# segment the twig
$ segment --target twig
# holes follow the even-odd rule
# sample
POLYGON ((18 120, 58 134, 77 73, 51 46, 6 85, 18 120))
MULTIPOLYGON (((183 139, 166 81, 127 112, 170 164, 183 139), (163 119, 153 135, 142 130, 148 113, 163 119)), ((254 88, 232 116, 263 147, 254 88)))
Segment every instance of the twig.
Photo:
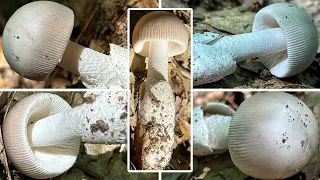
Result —
POLYGON ((130 163, 134 170, 136 170, 136 167, 133 165, 135 164, 130 161, 130 163))
POLYGON ((84 32, 85 32, 89 25, 92 21, 94 17, 94 16, 96 13, 98 9, 98 3, 95 8, 89 18, 89 19, 84 27, 81 31, 81 32, 75 41, 75 43, 78 43, 81 38, 82 37, 84 32))
POLYGON ((183 91, 185 94, 186 100, 187 98, 189 102, 189 96, 188 89, 189 89, 186 83, 187 83, 183 75, 179 73, 178 69, 176 68, 177 69, 172 69, 172 70, 177 72, 177 75, 181 77, 182 81, 182 84, 184 88, 183 91))
POLYGON ((54 79, 58 72, 59 68, 55 68, 52 73, 51 73, 49 77, 46 81, 44 86, 45 88, 49 88, 51 85, 53 79, 54 79))
MULTIPOLYGON (((4 146, 2 150, 1 148, 1 154, 5 161, 6 162, 1 162, 4 164, 5 170, 7 176, 7 180, 11 180, 12 179, 11 176, 10 171, 8 167, 8 165, 6 153, 4 146)), ((4 116, 4 120, 5 119, 10 108, 12 102, 16 93, 17 92, 14 92, 9 102, 8 102, 4 116)), ((0 138, 1 144, 4 144, 2 138, 3 140, 2 135, 2 131, 0 134, 0 138)), ((1 97, 2 93, 2 91, 0 95, 1 97)))
POLYGON ((4 120, 6 117, 12 102, 15 96, 16 92, 13 92, 13 94, 8 104, 7 105, 6 110, 4 116, 4 120))
POLYGON ((174 170, 175 169, 171 164, 170 162, 169 164, 170 168, 174 170))
POLYGON ((188 79, 191 79, 190 75, 190 71, 186 69, 175 60, 175 58, 172 58, 172 61, 175 66, 176 66, 177 70, 178 73, 184 77, 188 79))
POLYGON ((77 92, 71 92, 71 93, 68 100, 69 104, 72 105, 73 103, 74 97, 75 99, 75 93, 77 92))

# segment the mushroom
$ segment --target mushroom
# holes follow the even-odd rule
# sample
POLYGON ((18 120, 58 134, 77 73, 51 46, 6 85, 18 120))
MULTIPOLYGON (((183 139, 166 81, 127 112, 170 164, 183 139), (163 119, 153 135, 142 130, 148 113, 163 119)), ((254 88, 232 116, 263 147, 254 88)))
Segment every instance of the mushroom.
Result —
POLYGON ((138 119, 135 134, 135 140, 136 152, 138 159, 138 168, 142 169, 159 170, 164 169, 170 160, 173 149, 174 139, 175 115, 175 106, 173 93, 170 85, 168 82, 168 57, 174 56, 185 52, 188 46, 188 32, 183 22, 172 13, 160 11, 154 11, 143 16, 138 22, 134 28, 132 39, 133 48, 136 53, 149 58, 147 78, 145 82, 140 86, 139 93, 138 119))
POLYGON ((268 6, 262 9, 256 14, 253 25, 252 33, 221 37, 222 35, 213 33, 195 34, 194 39, 194 58, 193 65, 194 85, 199 85, 217 81, 233 73, 236 68, 236 63, 252 58, 259 57, 260 61, 267 67, 274 76, 281 78, 292 76, 297 74, 303 71, 310 66, 317 53, 318 43, 318 37, 317 30, 310 16, 302 9, 293 5, 285 3, 277 3, 268 6))
MULTIPOLYGON (((262 179, 283 179, 295 175, 305 167, 311 160, 318 148, 318 123, 310 109, 299 99, 291 95, 280 92, 268 92, 257 94, 245 100, 239 107, 237 111, 233 114, 228 133, 228 148, 233 162, 241 171, 255 178, 262 179)), ((194 133, 194 138, 200 134, 194 133)))
POLYGON ((120 92, 87 92, 84 97, 88 99, 87 103, 71 108, 69 104, 59 96, 53 94, 45 93, 34 94, 23 99, 12 107, 4 120, 2 130, 6 151, 10 160, 17 169, 29 177, 43 179, 57 176, 65 172, 72 167, 76 160, 80 146, 80 140, 91 143, 111 143, 113 144, 126 143, 127 104, 127 92, 118 91, 120 92))
POLYGON ((84 84, 89 87, 120 88, 126 88, 128 83, 127 70, 128 72, 128 54, 127 49, 110 43, 110 55, 103 54, 84 47, 69 40, 74 26, 74 14, 72 10, 67 7, 57 3, 49 1, 36 1, 25 5, 18 9, 10 18, 5 27, 3 34, 3 53, 8 63, 14 71, 26 78, 40 81, 45 80, 57 65, 75 74, 80 75, 84 84))
POLYGON ((193 130, 194 134, 193 141, 193 154, 196 156, 206 156, 212 154, 216 154, 221 153, 227 151, 228 147, 227 142, 228 132, 230 123, 234 110, 228 106, 224 104, 216 102, 211 102, 200 106, 198 106, 193 109, 193 130))

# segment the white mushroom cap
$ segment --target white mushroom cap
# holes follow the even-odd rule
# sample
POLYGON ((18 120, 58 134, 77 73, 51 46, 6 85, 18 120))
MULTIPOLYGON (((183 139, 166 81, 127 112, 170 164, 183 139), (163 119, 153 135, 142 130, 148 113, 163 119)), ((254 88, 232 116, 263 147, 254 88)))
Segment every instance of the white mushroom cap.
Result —
POLYGON ((63 173, 73 166, 79 153, 80 141, 79 139, 74 139, 69 141, 64 144, 52 146, 35 147, 31 147, 27 133, 27 126, 41 119, 54 114, 71 109, 70 105, 64 100, 57 95, 43 93, 31 95, 25 98, 12 107, 3 123, 3 137, 7 155, 16 168, 26 175, 37 179, 51 178, 59 175, 63 173))
POLYGON ((294 5, 285 3, 277 3, 268 6, 262 9, 256 14, 253 25, 253 32, 273 28, 278 28, 280 27, 285 37, 287 45, 287 51, 265 56, 259 57, 262 63, 270 70, 272 74, 278 77, 286 77, 297 74, 301 72, 311 65, 317 52, 318 44, 318 37, 317 30, 313 22, 311 17, 302 9, 294 5))
POLYGON ((234 115, 230 124, 228 140, 229 149, 232 160, 237 167, 243 172, 253 177, 261 179, 283 179, 292 176, 302 170, 310 161, 314 155, 318 147, 318 124, 311 110, 299 99, 291 95, 280 92, 272 92, 270 93, 263 93, 257 94, 245 100, 240 106, 234 115))
POLYGON ((196 156, 205 156, 213 154, 216 154, 224 152, 228 150, 228 141, 227 141, 229 126, 234 110, 228 106, 224 104, 215 102, 211 102, 204 105, 195 107, 193 110, 193 133, 193 150, 193 154, 196 156))
POLYGON ((145 15, 139 20, 134 29, 132 36, 132 41, 133 47, 135 52, 145 57, 149 56, 149 45, 151 41, 157 41, 164 40, 168 42, 168 57, 174 56, 182 53, 186 51, 188 46, 188 36, 189 38, 188 32, 184 24, 181 20, 171 13, 162 11, 155 11, 145 15))
POLYGON ((27 78, 35 80, 44 80, 54 69, 61 60, 70 38, 74 24, 74 15, 72 10, 67 7, 57 3, 48 1, 37 1, 25 5, 18 9, 10 18, 5 27, 3 35, 3 51, 6 59, 11 68, 19 74, 27 78))

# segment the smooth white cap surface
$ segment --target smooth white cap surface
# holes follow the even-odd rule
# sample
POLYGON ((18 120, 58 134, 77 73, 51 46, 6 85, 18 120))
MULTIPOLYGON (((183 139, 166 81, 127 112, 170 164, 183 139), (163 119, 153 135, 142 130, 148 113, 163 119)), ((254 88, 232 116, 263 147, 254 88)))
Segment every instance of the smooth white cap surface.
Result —
POLYGON ((8 63, 15 72, 26 78, 36 80, 44 80, 54 69, 60 61, 69 41, 74 24, 74 15, 72 10, 67 7, 57 3, 48 1, 36 1, 25 5, 18 9, 10 18, 5 27, 3 34, 3 41, 2 43, 4 55, 8 63))
POLYGON ((305 167, 311 160, 318 148, 318 123, 310 109, 300 100, 292 95, 280 92, 271 92, 267 93, 259 93, 247 99, 243 102, 235 113, 230 124, 228 140, 228 145, 232 160, 239 169, 246 174, 259 179, 283 179, 295 175, 305 167))

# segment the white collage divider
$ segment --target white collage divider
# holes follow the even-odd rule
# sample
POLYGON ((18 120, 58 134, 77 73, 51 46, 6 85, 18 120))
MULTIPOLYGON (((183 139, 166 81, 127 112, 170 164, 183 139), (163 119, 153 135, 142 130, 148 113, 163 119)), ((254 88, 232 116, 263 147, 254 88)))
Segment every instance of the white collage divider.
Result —
MULTIPOLYGON (((190 86, 191 87, 190 94, 191 109, 190 134, 190 170, 130 170, 130 93, 130 73, 127 74, 129 80, 128 82, 127 89, 66 89, 1 89, 1 91, 6 92, 67 92, 79 92, 102 91, 126 91, 128 94, 127 121, 128 119, 127 126, 127 171, 130 173, 143 173, 141 172, 150 173, 158 173, 159 180, 163 179, 162 178, 162 172, 167 173, 189 173, 193 171, 193 130, 192 132, 193 126, 192 122, 193 116, 193 96, 194 92, 209 92, 207 91, 216 92, 222 92, 220 91, 227 92, 283 92, 281 91, 290 92, 320 92, 318 89, 223 89, 207 89, 209 88, 201 89, 193 89, 193 69, 192 65, 193 59, 193 8, 162 8, 162 0, 158 0, 159 8, 128 8, 127 13, 127 41, 128 39, 127 47, 127 51, 129 59, 130 57, 130 11, 147 10, 186 10, 190 11, 190 20, 191 28, 190 26, 191 58, 191 63, 190 61, 191 66, 190 75, 191 79, 190 86)), ((128 72, 130 72, 130 59, 128 60, 129 66, 128 72)))
MULTIPOLYGON (((130 103, 130 82, 128 80, 127 89, 103 89, 99 88, 93 89, 77 89, 73 88, 69 89, 1 89, 1 91, 6 92, 33 92, 37 93, 42 92, 81 92, 104 91, 114 92, 115 91, 124 91, 128 93, 128 97, 127 100, 129 105, 130 103)), ((145 170, 131 171, 130 168, 130 135, 130 113, 127 113, 127 117, 128 121, 127 126, 127 162, 128 172, 133 173, 149 172, 158 173, 159 175, 159 179, 162 179, 162 172, 182 173, 181 172, 189 173, 193 171, 193 158, 192 137, 192 123, 190 123, 190 143, 191 150, 190 155, 191 160, 190 163, 190 170, 158 171, 147 171, 149 170, 143 171, 145 170)), ((127 24, 128 22, 127 39, 128 37, 127 49, 128 57, 130 57, 130 45, 129 41, 130 33, 130 10, 186 10, 190 11, 190 20, 191 28, 190 26, 191 57, 191 61, 192 63, 193 45, 193 9, 191 8, 162 8, 162 4, 161 0, 159 0, 159 8, 129 8, 128 11, 127 24)), ((193 100, 192 89, 191 89, 190 94, 191 106, 193 102, 193 100)), ((192 69, 191 72, 191 88, 193 83, 192 78, 192 69)), ((128 72, 129 72, 130 72, 130 61, 128 59, 129 67, 128 72)), ((128 104, 127 111, 128 112, 130 112, 130 107, 128 104)), ((127 77, 130 81, 130 75, 130 73, 128 73, 127 77)), ((192 110, 191 112, 191 119, 192 117, 192 110)))

